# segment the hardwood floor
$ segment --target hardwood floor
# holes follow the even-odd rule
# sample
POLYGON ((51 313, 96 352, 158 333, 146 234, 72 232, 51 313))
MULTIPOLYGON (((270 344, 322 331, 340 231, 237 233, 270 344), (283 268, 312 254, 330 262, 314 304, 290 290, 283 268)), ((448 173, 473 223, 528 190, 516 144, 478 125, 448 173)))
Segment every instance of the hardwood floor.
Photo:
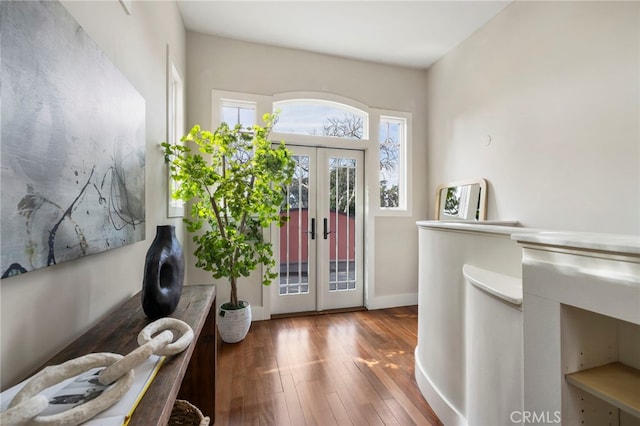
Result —
POLYGON ((414 379, 414 351, 417 339, 417 306, 380 310, 286 318, 254 322, 246 339, 238 344, 220 344, 215 425, 267 425, 271 426, 336 425, 442 425, 421 394, 414 379))

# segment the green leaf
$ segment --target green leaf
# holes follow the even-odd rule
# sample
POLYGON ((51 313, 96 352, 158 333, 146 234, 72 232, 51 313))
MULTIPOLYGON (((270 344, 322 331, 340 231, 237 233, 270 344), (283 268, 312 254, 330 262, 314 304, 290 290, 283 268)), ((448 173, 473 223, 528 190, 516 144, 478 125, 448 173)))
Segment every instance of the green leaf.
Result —
POLYGON ((225 122, 212 132, 204 130, 197 124, 181 139, 184 145, 174 145, 164 142, 160 144, 166 160, 170 165, 171 176, 179 185, 173 196, 191 204, 190 215, 184 219, 188 232, 192 233, 195 246, 196 266, 212 273, 213 278, 229 278, 231 285, 231 304, 237 304, 237 278, 250 275, 260 264, 264 265, 262 283, 268 286, 277 275, 273 270, 276 264, 271 243, 263 240, 262 229, 274 224, 281 226, 288 219, 280 214, 281 206, 285 205, 286 191, 282 190, 292 182, 295 165, 291 153, 283 142, 274 147, 269 139, 270 132, 277 119, 277 114, 266 114, 263 118, 265 126, 254 125, 248 130, 238 125, 231 129, 225 122))

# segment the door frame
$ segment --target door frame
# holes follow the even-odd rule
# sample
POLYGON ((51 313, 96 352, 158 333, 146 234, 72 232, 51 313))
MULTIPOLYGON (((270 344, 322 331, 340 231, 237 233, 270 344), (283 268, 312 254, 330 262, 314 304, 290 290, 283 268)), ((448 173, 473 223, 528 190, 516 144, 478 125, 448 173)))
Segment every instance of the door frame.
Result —
MULTIPOLYGON (((372 151, 368 145, 355 141, 354 146, 345 147, 345 141, 336 138, 287 134, 280 134, 275 132, 270 136, 274 141, 284 141, 287 146, 295 147, 310 148, 343 149, 362 152, 364 158, 363 165, 363 192, 362 237, 361 242, 363 251, 362 256, 362 267, 363 307, 367 308, 370 295, 370 286, 372 281, 373 273, 370 269, 372 264, 373 248, 369 235, 373 235, 373 218, 370 206, 370 200, 368 187, 370 186, 369 177, 366 171, 371 165, 371 160, 375 166, 377 158, 371 158, 372 151)), ((271 285, 277 285, 275 279, 270 286, 262 286, 262 319, 270 319, 272 315, 271 306, 272 290, 271 285)), ((263 234, 265 239, 272 242, 274 256, 280 252, 279 238, 279 227, 273 224, 263 234)))
MULTIPOLYGON (((289 144, 295 156, 306 156, 311 160, 309 164, 309 197, 306 222, 300 230, 293 231, 297 238, 308 243, 307 256, 309 293, 293 294, 279 298, 280 278, 271 283, 269 297, 277 299, 278 303, 269 303, 271 314, 277 305, 278 314, 293 314, 301 312, 319 312, 337 309, 362 308, 365 304, 365 289, 366 285, 365 266, 365 245, 364 241, 365 219, 365 153, 362 149, 314 147, 289 144), (332 214, 329 203, 331 172, 331 158, 354 159, 358 168, 355 177, 358 204, 352 217, 355 221, 352 234, 348 225, 344 228, 333 221, 342 216, 332 214), (335 238, 345 230, 351 234, 353 254, 355 281, 355 288, 332 291, 330 277, 331 253, 339 247, 335 238), (315 239, 303 233, 315 218, 315 239), (293 304, 292 311, 287 311, 286 297, 290 297, 293 304), (327 224, 330 229, 328 234, 324 236, 324 228, 327 224)), ((274 256, 278 257, 281 253, 282 228, 273 225, 270 235, 273 246, 274 256)), ((282 265, 283 259, 280 258, 278 264, 282 265)), ((335 282, 336 287, 343 285, 335 282)))

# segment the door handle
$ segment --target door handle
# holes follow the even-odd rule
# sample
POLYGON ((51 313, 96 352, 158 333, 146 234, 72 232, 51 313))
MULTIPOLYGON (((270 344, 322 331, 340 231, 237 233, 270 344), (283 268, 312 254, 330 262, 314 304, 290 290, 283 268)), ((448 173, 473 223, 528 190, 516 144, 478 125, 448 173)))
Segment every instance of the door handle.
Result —
POLYGON ((314 241, 316 237, 315 224, 315 218, 312 218, 311 221, 311 230, 310 232, 312 241, 313 239, 314 241))
POLYGON ((324 218, 323 223, 324 227, 323 231, 324 239, 327 239, 328 235, 332 232, 328 230, 328 222, 327 218, 324 218))

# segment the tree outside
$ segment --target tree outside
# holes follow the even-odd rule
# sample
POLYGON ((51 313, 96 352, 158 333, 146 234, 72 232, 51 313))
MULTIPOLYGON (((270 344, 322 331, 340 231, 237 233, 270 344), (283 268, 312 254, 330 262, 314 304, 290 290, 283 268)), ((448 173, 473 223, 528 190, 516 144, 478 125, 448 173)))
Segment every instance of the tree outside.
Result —
MULTIPOLYGON (((386 137, 380 144, 380 160, 379 165, 382 176, 380 183, 380 207, 399 207, 399 188, 397 183, 391 183, 391 175, 397 171, 399 159, 399 142, 389 130, 389 123, 385 123, 386 137)), ((355 173, 350 173, 346 170, 344 165, 332 165, 330 174, 331 188, 330 208, 346 214, 347 210, 351 213, 355 212, 355 173)), ((328 117, 323 124, 322 136, 336 137, 351 139, 362 139, 364 123, 363 118, 352 113, 346 113, 341 117, 328 117)), ((295 176, 290 191, 289 204, 296 207, 301 202, 306 206, 305 196, 308 196, 308 191, 301 192, 300 188, 308 188, 308 165, 299 164, 301 171, 295 176)), ((317 134, 316 131, 310 131, 310 134, 317 134)))

